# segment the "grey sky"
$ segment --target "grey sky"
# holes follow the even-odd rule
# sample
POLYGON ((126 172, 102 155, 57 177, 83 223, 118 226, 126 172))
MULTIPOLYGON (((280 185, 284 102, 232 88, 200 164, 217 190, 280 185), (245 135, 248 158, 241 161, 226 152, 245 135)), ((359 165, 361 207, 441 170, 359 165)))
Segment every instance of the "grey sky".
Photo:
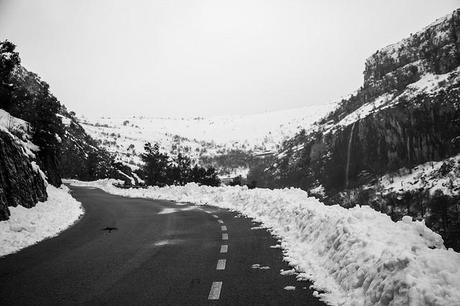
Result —
POLYGON ((234 0, 230 1, 210 0, 119 1, 69 0, 0 0, 0 39, 7 38, 17 44, 25 67, 37 73, 50 84, 52 92, 69 108, 83 114, 116 115, 141 114, 154 116, 177 115, 212 115, 252 113, 324 103, 349 94, 361 85, 364 60, 378 49, 405 37, 460 6, 460 0, 344 0, 340 1, 276 0, 234 0))

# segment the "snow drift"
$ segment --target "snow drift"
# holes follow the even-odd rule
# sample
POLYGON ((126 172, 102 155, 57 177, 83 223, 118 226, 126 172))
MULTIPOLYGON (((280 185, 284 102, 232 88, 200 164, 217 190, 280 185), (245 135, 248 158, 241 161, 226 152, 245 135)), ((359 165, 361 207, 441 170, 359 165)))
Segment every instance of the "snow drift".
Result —
POLYGON ((237 211, 264 224, 273 234, 281 239, 286 260, 300 272, 299 277, 307 278, 313 281, 316 289, 324 292, 318 294, 323 300, 332 304, 347 305, 458 305, 460 301, 460 254, 444 248, 442 238, 425 226, 424 222, 412 221, 410 217, 404 217, 402 221, 394 222, 386 215, 367 207, 357 207, 348 209, 338 206, 326 206, 299 189, 287 189, 279 190, 257 189, 249 190, 244 187, 211 187, 189 184, 185 186, 153 187, 146 189, 120 189, 113 186, 109 179, 94 182, 67 181, 76 185, 98 187, 110 193, 123 196, 170 200, 194 203, 200 205, 206 204, 237 211))
POLYGON ((48 200, 44 202, 40 202, 35 206, 31 208, 27 208, 20 206, 14 207, 10 207, 11 216, 8 220, 0 222, 0 256, 16 252, 23 248, 34 244, 46 238, 55 236, 60 232, 72 225, 83 214, 83 210, 80 204, 70 195, 66 186, 59 188, 49 185, 47 186, 48 200))

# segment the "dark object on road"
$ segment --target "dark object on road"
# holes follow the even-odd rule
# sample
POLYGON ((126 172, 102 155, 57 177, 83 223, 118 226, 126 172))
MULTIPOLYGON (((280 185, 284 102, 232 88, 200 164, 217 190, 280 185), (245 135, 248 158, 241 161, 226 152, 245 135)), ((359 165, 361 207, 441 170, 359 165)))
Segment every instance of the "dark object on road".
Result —
POLYGON ((119 229, 117 227, 106 227, 101 230, 103 231, 107 231, 110 233, 112 232, 110 231, 117 230, 119 229))

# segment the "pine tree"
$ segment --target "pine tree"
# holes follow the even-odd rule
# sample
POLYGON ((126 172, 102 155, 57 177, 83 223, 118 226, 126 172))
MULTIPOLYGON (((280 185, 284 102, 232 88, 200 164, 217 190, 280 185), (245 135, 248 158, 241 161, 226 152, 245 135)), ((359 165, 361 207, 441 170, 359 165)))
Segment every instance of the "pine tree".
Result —
POLYGON ((160 152, 158 143, 152 146, 149 142, 144 146, 145 152, 141 156, 142 159, 145 165, 143 170, 146 184, 151 185, 163 186, 169 183, 168 175, 168 171, 170 167, 169 159, 168 155, 160 152))

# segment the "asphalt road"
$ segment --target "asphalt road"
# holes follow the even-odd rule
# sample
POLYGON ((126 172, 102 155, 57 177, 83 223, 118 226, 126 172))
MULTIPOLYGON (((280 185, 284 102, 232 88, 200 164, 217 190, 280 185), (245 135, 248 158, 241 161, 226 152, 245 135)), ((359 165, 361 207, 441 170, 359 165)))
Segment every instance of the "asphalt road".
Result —
POLYGON ((76 304, 99 305, 310 305, 324 305, 313 296, 308 282, 296 280, 294 275, 280 275, 280 269, 290 269, 282 259, 280 248, 270 248, 278 242, 264 229, 255 229, 256 225, 251 220, 225 210, 205 206, 200 209, 192 205, 163 201, 125 198, 108 194, 98 189, 71 187, 73 196, 83 203, 86 213, 80 221, 56 237, 27 248, 17 253, 0 258, 0 305, 69 305, 76 304), (296 290, 285 290, 285 286, 291 286, 296 290), (252 268, 256 264, 266 268, 252 268))

